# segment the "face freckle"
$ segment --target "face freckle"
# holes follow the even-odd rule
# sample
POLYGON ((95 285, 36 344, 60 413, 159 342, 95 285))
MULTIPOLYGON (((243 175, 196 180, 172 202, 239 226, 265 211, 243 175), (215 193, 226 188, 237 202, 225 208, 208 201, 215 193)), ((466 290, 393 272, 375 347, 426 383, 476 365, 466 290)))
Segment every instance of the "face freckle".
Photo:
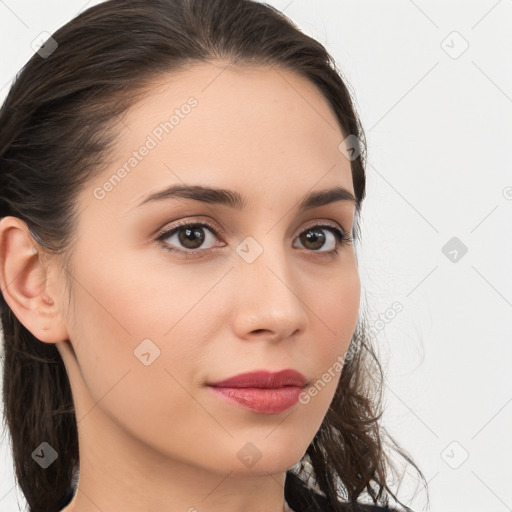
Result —
MULTIPOLYGON (((337 148, 344 138, 327 103, 313 85, 289 71, 263 67, 227 68, 206 64, 158 80, 157 86, 123 118, 113 164, 81 192, 79 199, 79 235, 70 265, 77 284, 73 288, 74 322, 68 326, 78 364, 73 381, 80 390, 77 411, 85 416, 79 427, 91 438, 97 433, 107 453, 133 438, 170 459, 211 471, 247 471, 237 454, 249 439, 261 454, 273 453, 250 471, 263 475, 290 467, 302 456, 324 418, 339 380, 339 362, 349 346, 358 319, 360 284, 353 244, 338 244, 338 254, 328 255, 297 245, 297 237, 309 227, 321 226, 320 237, 335 248, 337 227, 352 229, 355 205, 348 200, 337 200, 299 213, 298 204, 310 193, 338 188, 354 195, 350 162, 337 148), (206 384, 254 370, 278 371, 291 368, 303 374, 310 384, 322 383, 306 404, 297 403, 282 413, 258 413, 214 394, 206 384), (219 237, 203 226, 208 248, 200 256, 168 251, 153 237, 158 230, 184 222, 208 224, 222 232, 223 245, 214 247, 219 237), (234 191, 244 199, 242 207, 203 196, 203 202, 186 196, 163 197, 140 204, 146 198, 172 186, 186 185, 234 191), (105 423, 113 424, 120 435, 115 442, 98 432, 105 423), (324 383, 321 376, 331 369, 332 379, 324 383), (97 405, 86 415, 88 403, 97 405), (175 111, 171 128, 166 124, 175 111)), ((171 241, 179 249, 179 232, 171 241)))

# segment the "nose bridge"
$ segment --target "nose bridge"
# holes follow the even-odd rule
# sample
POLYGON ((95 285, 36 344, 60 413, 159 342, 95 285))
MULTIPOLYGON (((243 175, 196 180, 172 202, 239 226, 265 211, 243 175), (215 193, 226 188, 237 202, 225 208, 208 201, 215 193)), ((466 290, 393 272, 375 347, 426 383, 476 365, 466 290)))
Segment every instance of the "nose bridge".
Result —
POLYGON ((289 260, 290 255, 276 231, 246 237, 236 248, 237 257, 235 261, 235 277, 238 284, 236 307, 239 317, 244 319, 245 328, 252 330, 271 330, 280 337, 290 335, 298 329, 304 329, 307 318, 304 302, 300 298, 293 275, 293 270, 289 260))

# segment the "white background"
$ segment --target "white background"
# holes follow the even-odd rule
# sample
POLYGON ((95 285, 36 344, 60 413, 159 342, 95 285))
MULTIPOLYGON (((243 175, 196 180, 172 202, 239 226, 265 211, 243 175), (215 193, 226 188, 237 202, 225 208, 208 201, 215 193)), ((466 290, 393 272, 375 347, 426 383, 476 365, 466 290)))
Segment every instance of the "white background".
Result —
MULTIPOLYGON (((512 454, 512 443, 507 428, 512 419, 512 386, 510 377, 512 329, 511 227, 512 207, 511 139, 512 135, 512 1, 416 1, 276 0, 269 2, 290 17, 300 28, 323 43, 334 57, 353 92, 368 142, 367 192, 362 219, 362 246, 357 249, 364 297, 374 323, 398 301, 404 309, 385 324, 376 324, 378 345, 387 370, 385 425, 390 433, 407 449, 429 480, 431 510, 441 512, 512 511, 512 489, 508 464, 512 454), (453 236, 468 249, 453 262, 442 249, 453 236)), ((15 74, 32 54, 31 43, 42 31, 52 33, 86 7, 100 2, 77 0, 43 2, 0 0, 0 100, 4 98, 15 74)), ((0 445, 0 511, 18 511, 26 502, 14 485, 11 455, 4 440, 0 445)), ((419 491, 414 498, 414 481, 406 473, 402 489, 414 510, 425 510, 425 492, 419 491)))

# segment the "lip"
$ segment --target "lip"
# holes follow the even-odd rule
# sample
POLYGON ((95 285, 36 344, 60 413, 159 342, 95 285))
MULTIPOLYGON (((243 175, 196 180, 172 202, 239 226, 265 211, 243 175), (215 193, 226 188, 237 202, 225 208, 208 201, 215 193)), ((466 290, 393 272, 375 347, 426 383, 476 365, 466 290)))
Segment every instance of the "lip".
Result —
POLYGON ((300 394, 306 385, 306 378, 300 373, 294 370, 288 369, 277 372, 257 371, 237 375, 233 377, 207 385, 210 390, 217 396, 236 405, 254 412, 265 414, 276 414, 288 409, 297 403, 300 394))
POLYGON ((272 372, 261 370, 239 374, 224 380, 207 384, 209 386, 218 387, 241 388, 281 388, 287 386, 291 386, 304 387, 306 383, 306 378, 298 371, 291 369, 287 369, 276 372, 272 372))

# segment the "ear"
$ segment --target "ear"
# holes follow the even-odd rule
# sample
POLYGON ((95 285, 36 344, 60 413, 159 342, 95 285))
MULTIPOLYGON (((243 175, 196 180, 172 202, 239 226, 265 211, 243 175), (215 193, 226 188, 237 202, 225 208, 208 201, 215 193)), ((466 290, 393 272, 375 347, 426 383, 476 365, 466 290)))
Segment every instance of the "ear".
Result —
POLYGON ((47 281, 47 271, 40 259, 40 251, 37 244, 32 237, 26 223, 20 219, 12 216, 0 218, 0 286, 5 300, 16 317, 36 338, 43 342, 53 343, 68 340, 68 333, 57 305, 58 301, 55 293, 50 292, 47 281))

